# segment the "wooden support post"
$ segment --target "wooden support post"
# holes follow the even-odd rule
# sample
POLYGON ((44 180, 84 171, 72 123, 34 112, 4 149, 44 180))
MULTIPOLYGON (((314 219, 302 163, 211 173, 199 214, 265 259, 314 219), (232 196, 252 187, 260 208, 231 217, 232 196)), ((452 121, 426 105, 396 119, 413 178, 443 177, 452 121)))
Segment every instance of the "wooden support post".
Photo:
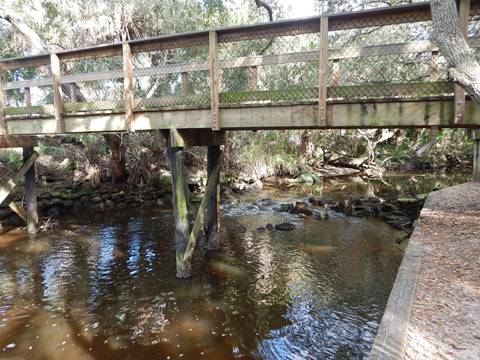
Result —
POLYGON ((133 66, 133 62, 131 48, 129 43, 123 43, 122 47, 123 51, 123 58, 124 92, 124 100, 126 119, 126 129, 129 133, 133 130, 132 128, 134 120, 134 93, 133 66))
POLYGON ((318 127, 327 127, 327 83, 328 61, 328 17, 324 16, 321 16, 320 29, 320 49, 319 72, 319 112, 318 127))
POLYGON ((3 75, 1 69, 0 70, 0 136, 4 136, 8 135, 5 118, 5 110, 4 95, 3 90, 2 79, 3 75))
POLYGON ((221 158, 221 148, 217 145, 212 146, 208 146, 207 161, 207 179, 212 178, 215 183, 213 192, 211 191, 209 199, 207 199, 207 249, 212 251, 220 249, 219 239, 220 221, 220 170, 215 175, 214 173, 221 158))
POLYGON ((57 54, 50 54, 51 66, 53 85, 54 99, 55 117, 57 125, 56 128, 56 132, 61 134, 65 132, 65 124, 63 116, 63 103, 61 81, 61 72, 60 61, 57 54))
POLYGON ((9 180, 5 183, 0 186, 0 204, 2 204, 8 197, 13 190, 18 184, 19 182, 25 175, 30 168, 30 167, 34 165, 39 155, 35 151, 23 164, 15 175, 9 180))
MULTIPOLYGON (((465 97, 465 90, 459 85, 455 84, 454 91, 455 124, 462 123, 464 119, 465 113, 466 102, 465 97)), ((466 40, 468 40, 468 28, 470 9, 470 0, 460 0, 458 12, 459 12, 459 22, 462 33, 466 40)))
MULTIPOLYGON (((27 171, 25 175, 25 193, 26 215, 27 231, 29 234, 36 233, 38 229, 39 217, 38 218, 37 200, 36 181, 36 177, 35 162, 27 171)), ((25 163, 34 153, 34 147, 23 147, 23 159, 25 163)))
POLYGON ((437 51, 432 51, 431 54, 431 81, 438 81, 439 75, 438 60, 439 56, 439 52, 437 51))
POLYGON ((173 203, 175 223, 176 262, 176 276, 180 278, 186 278, 191 276, 191 260, 185 260, 185 252, 187 245, 187 241, 189 234, 189 225, 187 199, 186 188, 186 176, 184 166, 184 148, 170 147, 169 152, 171 165, 172 179, 172 187, 173 203))
POLYGON ((183 96, 187 96, 188 95, 190 91, 190 87, 188 73, 186 72, 182 72, 181 75, 181 91, 183 96))
POLYGON ((473 133, 474 148, 473 165, 473 182, 480 182, 480 130, 474 130, 473 133))
POLYGON ((217 179, 219 176, 221 160, 222 157, 220 152, 220 156, 218 158, 211 171, 207 181, 206 190, 196 215, 193 227, 188 239, 188 242, 184 257, 185 262, 190 264, 197 241, 201 233, 201 231, 204 227, 205 217, 208 203, 212 196, 212 192, 217 192, 217 186, 218 182, 217 179))
POLYGON ((250 90, 255 91, 258 89, 258 67, 256 66, 251 66, 249 69, 249 74, 250 90))
POLYGON ((210 77, 211 99, 212 128, 212 130, 220 130, 221 126, 220 112, 219 103, 219 82, 218 55, 218 39, 216 31, 209 31, 209 44, 210 66, 210 72, 209 70, 210 77))

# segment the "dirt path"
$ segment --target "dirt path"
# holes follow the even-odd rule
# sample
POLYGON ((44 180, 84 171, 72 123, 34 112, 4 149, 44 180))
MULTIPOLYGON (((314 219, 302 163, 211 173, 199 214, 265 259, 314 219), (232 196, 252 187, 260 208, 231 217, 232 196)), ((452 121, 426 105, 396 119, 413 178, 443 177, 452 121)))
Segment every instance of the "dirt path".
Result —
POLYGON ((404 357, 408 359, 480 359, 480 184, 467 183, 430 194, 411 239, 390 298, 372 353, 371 359, 395 359, 404 357))

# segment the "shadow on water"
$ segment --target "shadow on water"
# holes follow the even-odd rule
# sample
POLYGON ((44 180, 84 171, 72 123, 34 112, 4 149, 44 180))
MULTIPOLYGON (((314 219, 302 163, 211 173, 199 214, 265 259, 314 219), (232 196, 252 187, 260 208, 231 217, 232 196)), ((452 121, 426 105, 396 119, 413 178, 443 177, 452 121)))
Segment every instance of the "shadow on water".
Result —
MULTIPOLYGON (((65 219, 62 226, 52 232, 30 240, 17 231, 0 236, 0 358, 59 359, 294 359, 340 359, 365 358, 371 346, 402 256, 402 251, 394 245, 395 231, 376 219, 358 219, 332 213, 329 220, 301 219, 293 215, 275 212, 272 206, 259 208, 246 198, 238 203, 223 205, 222 250, 215 253, 204 253, 202 242, 194 258, 194 277, 189 280, 177 280, 174 274, 175 262, 171 212, 153 208, 139 208, 119 213, 65 219), (276 224, 287 221, 296 224, 296 229, 290 232, 258 230, 268 223, 276 224)), ((363 191, 356 181, 343 179, 334 184, 325 182, 317 192, 338 196, 371 191, 370 184, 363 191)), ((276 192, 267 195, 277 201, 294 201, 305 194, 297 189, 298 193, 276 192)), ((386 185, 388 192, 398 186, 393 180, 386 185)), ((376 186, 373 190, 376 195, 383 190, 376 186)))

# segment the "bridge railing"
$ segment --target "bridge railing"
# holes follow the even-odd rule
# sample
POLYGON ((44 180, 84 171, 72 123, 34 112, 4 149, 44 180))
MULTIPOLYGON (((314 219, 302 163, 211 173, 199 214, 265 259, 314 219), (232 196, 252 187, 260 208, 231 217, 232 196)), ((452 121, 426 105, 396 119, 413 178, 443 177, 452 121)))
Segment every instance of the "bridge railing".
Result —
MULTIPOLYGON (((1 61, 3 98, 0 102, 0 133, 7 133, 3 119, 15 119, 54 116, 57 120, 57 132, 63 132, 65 117, 82 114, 126 112, 127 130, 136 112, 188 109, 212 109, 212 128, 221 129, 221 108, 319 103, 319 126, 325 126, 327 104, 378 101, 399 101, 443 98, 454 96, 454 86, 448 79, 445 62, 429 39, 432 25, 429 3, 412 5, 393 7, 297 20, 292 20, 165 36, 128 42, 1 61)), ((478 17, 480 13, 480 1, 471 0, 471 9, 466 9, 470 23, 469 34, 471 47, 480 48, 478 17)))

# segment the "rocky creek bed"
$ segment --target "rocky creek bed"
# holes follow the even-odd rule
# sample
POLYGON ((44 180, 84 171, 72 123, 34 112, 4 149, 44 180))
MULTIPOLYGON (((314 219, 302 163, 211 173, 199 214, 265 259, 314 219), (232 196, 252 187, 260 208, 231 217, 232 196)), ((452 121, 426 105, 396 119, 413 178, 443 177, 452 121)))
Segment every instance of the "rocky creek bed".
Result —
MULTIPOLYGON (((352 197, 343 201, 335 201, 327 196, 312 196, 302 201, 280 202, 275 202, 271 199, 266 198, 253 202, 252 205, 262 209, 272 206, 274 211, 294 214, 300 217, 311 217, 321 220, 328 220, 331 211, 355 217, 375 217, 383 220, 394 228, 405 232, 408 237, 413 230, 414 223, 422 208, 426 195, 421 195, 384 200, 376 197, 352 197)), ((40 216, 45 219, 55 219, 65 214, 88 212, 103 212, 142 206, 171 206, 171 192, 165 187, 157 187, 143 192, 113 189, 100 190, 90 189, 65 189, 61 191, 41 192, 38 197, 38 207, 40 216)), ((7 207, 3 206, 0 210, 0 224, 22 226, 22 220, 7 207)), ((268 230, 289 231, 294 229, 294 225, 289 223, 267 224, 258 230, 268 230)), ((226 186, 221 197, 223 202, 237 201, 239 195, 226 186)), ((21 197, 16 200, 21 202, 21 197)), ((191 200, 195 202, 197 198, 191 200)))

